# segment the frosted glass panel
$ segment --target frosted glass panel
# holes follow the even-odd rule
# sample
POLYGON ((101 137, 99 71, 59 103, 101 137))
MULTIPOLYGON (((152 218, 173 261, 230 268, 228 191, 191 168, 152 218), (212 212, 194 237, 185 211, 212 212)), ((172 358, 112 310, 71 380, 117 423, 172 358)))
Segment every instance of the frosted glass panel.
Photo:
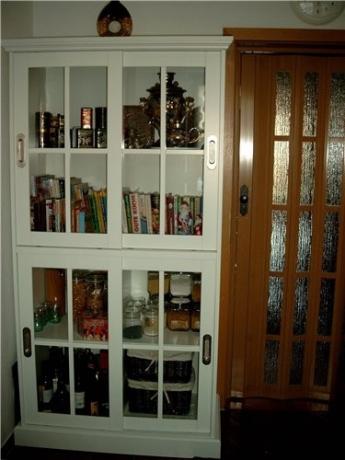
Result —
POLYGON ((289 381, 290 384, 295 385, 302 384, 303 374, 303 369, 305 344, 301 341, 293 342, 292 346, 291 355, 291 361, 289 381))
POLYGON ((287 204, 288 188, 288 181, 289 159, 289 142, 274 141, 274 158, 273 181, 273 187, 272 200, 273 204, 287 204))
POLYGON ((269 294, 267 312, 267 334, 280 334, 281 314, 283 298, 283 279, 278 277, 269 277, 269 294))
POLYGON ((329 362, 330 350, 330 342, 317 342, 316 347, 315 359, 314 380, 314 384, 319 386, 323 386, 327 385, 328 375, 329 362))
POLYGON ((309 73, 309 72, 305 74, 304 87, 304 96, 303 119, 303 136, 315 136, 317 128, 317 119, 318 97, 318 84, 319 80, 318 76, 315 72, 309 73))
POLYGON ((294 335, 300 335, 305 334, 306 330, 306 325, 308 305, 308 278, 299 278, 296 280, 295 293, 294 321, 293 330, 294 335))
POLYGON ((297 265, 297 271, 308 271, 310 267, 311 252, 312 232, 312 217, 311 212, 305 211, 300 213, 299 222, 298 246, 297 265))
POLYGON ((278 380, 278 368, 279 346, 279 342, 272 340, 267 340, 265 346, 264 370, 264 383, 269 384, 276 384, 278 380))
POLYGON ((286 211, 282 211, 272 210, 272 221, 271 242, 270 265, 270 271, 283 271, 285 264, 285 255, 286 235, 287 213, 286 211))
POLYGON ((300 204, 304 205, 313 203, 314 198, 315 174, 315 142, 303 142, 302 149, 301 179, 300 204))
POLYGON ((289 135, 290 133, 291 104, 291 75, 287 72, 278 72, 276 78, 276 105, 275 128, 275 135, 289 135))
POLYGON ((323 253, 322 270, 326 272, 336 272, 337 252, 338 246, 339 228, 339 224, 338 213, 328 213, 325 215, 324 228, 323 253))
POLYGON ((333 73, 332 76, 331 85, 330 108, 329 129, 329 133, 328 133, 330 137, 345 137, 345 126, 344 122, 345 116, 345 73, 333 73))
POLYGON ((335 279, 321 279, 320 304, 319 314, 318 329, 318 334, 320 335, 327 336, 331 335, 333 315, 334 304, 335 290, 335 279))
POLYGON ((327 204, 333 205, 337 205, 341 204, 342 185, 344 170, 344 153, 345 147, 344 143, 336 142, 331 142, 328 144, 327 155, 326 177, 327 183, 326 196, 327 204))

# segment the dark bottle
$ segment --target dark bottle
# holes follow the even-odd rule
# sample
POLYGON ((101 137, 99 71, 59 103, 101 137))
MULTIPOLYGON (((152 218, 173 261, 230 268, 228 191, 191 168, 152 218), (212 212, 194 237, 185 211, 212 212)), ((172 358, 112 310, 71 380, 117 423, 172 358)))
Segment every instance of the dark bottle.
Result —
POLYGON ((69 414, 70 412, 70 396, 63 378, 62 374, 60 373, 57 385, 57 389, 53 395, 51 401, 51 408, 52 412, 56 413, 69 414))
POLYGON ((51 412, 51 402, 53 394, 53 388, 52 383, 51 372, 48 361, 43 361, 42 366, 42 373, 40 381, 38 386, 39 404, 39 410, 45 412, 51 412))
POLYGON ((96 356, 89 349, 87 353, 86 382, 86 395, 85 393, 86 401, 86 415, 99 416, 99 375, 96 356))
POLYGON ((85 378, 82 373, 81 370, 77 370, 75 380, 75 413, 78 415, 84 415, 86 414, 85 387, 85 378))
POLYGON ((127 9, 122 5, 120 1, 110 1, 101 11, 97 19, 97 31, 100 36, 127 36, 131 35, 132 29, 132 19, 127 9))
POLYGON ((100 350, 100 360, 99 383, 99 397, 100 399, 99 404, 100 416, 109 417, 109 383, 108 360, 108 350, 100 350))

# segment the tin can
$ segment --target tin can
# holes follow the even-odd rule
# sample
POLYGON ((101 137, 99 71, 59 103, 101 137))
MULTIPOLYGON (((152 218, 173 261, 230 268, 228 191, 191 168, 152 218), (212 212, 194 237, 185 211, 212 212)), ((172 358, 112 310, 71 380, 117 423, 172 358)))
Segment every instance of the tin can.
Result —
POLYGON ((84 129, 92 129, 93 125, 93 109, 90 107, 82 107, 81 110, 81 128, 84 129))
POLYGON ((52 116, 51 112, 35 112, 35 122, 36 132, 37 146, 40 148, 46 148, 50 146, 50 128, 52 116))

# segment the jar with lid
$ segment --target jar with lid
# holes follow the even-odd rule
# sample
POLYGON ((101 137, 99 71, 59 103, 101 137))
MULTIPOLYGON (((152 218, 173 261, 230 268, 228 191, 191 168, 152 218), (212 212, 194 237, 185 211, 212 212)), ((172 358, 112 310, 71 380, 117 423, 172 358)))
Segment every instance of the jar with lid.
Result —
POLYGON ((105 274, 101 272, 97 273, 92 273, 87 276, 87 292, 86 307, 89 312, 95 317, 101 316, 106 310, 105 305, 105 274))
POLYGON ((173 273, 171 274, 170 283, 170 291, 172 296, 175 297, 186 297, 190 296, 192 288, 192 279, 191 274, 187 273, 173 273))
MULTIPOLYGON (((148 272, 148 290, 150 297, 151 298, 155 298, 154 297, 159 295, 159 272, 148 272)), ((164 295, 168 294, 169 290, 170 277, 168 273, 164 273, 164 295)))
POLYGON ((192 291, 191 297, 193 302, 198 303, 200 303, 201 297, 201 279, 200 274, 195 274, 193 278, 192 291))
POLYGON ((73 302, 73 316, 75 321, 79 321, 78 320, 84 311, 86 306, 87 290, 87 285, 85 277, 85 273, 81 271, 74 271, 73 274, 72 296, 73 302))
POLYGON ((137 306, 133 304, 135 303, 131 300, 127 302, 124 308, 123 319, 123 337, 129 339, 134 339, 141 338, 143 333, 142 322, 142 310, 137 306))
POLYGON ((175 331, 186 331, 190 329, 190 302, 188 298, 181 297, 172 298, 167 314, 167 326, 170 330, 175 331))
POLYGON ((195 304, 192 309, 191 312, 191 329, 195 332, 199 332, 200 330, 200 304, 195 304))
POLYGON ((157 303, 151 302, 144 311, 144 329, 143 331, 145 335, 150 336, 157 336, 158 334, 159 325, 158 316, 158 307, 157 303))

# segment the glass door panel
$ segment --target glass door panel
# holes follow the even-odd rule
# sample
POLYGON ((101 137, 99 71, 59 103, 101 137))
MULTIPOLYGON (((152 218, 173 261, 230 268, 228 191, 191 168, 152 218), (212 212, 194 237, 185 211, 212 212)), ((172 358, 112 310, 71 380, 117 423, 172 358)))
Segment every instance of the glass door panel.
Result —
POLYGON ((107 156, 103 154, 79 154, 71 154, 71 162, 70 169, 71 175, 70 180, 71 192, 70 190, 71 202, 71 231, 77 233, 107 233, 107 156))
POLYGON ((43 67, 39 68, 29 68, 29 148, 61 148, 65 146, 64 117, 64 89, 65 85, 64 78, 64 68, 60 67, 43 67))
POLYGON ((164 353, 163 391, 162 395, 163 401, 163 418, 197 419, 198 413, 198 376, 199 354, 194 352, 166 351, 164 353))
POLYGON ((171 235, 202 235, 203 207, 203 156, 191 156, 180 153, 179 154, 167 156, 166 163, 166 177, 165 181, 166 187, 166 220, 165 233, 171 235))
POLYGON ((166 73, 166 144, 167 148, 187 148, 202 149, 204 144, 205 100, 205 69, 193 67, 168 67, 166 73))
POLYGON ((31 231, 52 232, 66 232, 65 216, 66 214, 65 205, 65 158, 63 154, 55 153, 30 153, 29 160, 30 188, 30 225, 31 231))
POLYGON ((68 316, 66 288, 66 270, 57 268, 32 268, 33 292, 33 302, 34 334, 36 339, 57 340, 68 340, 68 316))
POLYGON ((39 412, 57 413, 66 414, 71 414, 70 395, 69 363, 68 352, 68 348, 64 347, 48 346, 35 345, 36 369, 37 395, 38 407, 39 412))
POLYGON ((70 67, 70 148, 107 148, 107 71, 106 67, 70 67))
POLYGON ((73 311, 74 339, 77 340, 93 342, 108 342, 108 273, 105 271, 83 270, 72 270, 72 293, 73 311))
POLYGON ((100 349, 94 349, 74 348, 74 410, 76 415, 104 417, 109 417, 109 371, 108 350, 100 349))

